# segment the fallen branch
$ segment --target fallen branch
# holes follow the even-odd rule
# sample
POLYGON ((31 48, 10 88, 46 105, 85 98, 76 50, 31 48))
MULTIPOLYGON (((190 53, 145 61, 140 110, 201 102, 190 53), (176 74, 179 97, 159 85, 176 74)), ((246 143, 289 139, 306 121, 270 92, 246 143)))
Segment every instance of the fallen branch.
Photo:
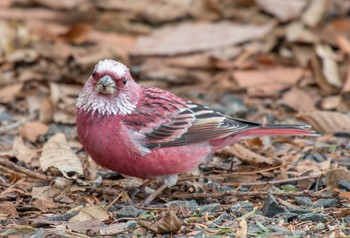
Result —
POLYGON ((49 180, 53 180, 53 177, 51 176, 44 175, 44 174, 29 170, 29 169, 22 167, 6 159, 0 157, 0 166, 1 164, 4 168, 5 167, 10 170, 19 172, 33 178, 35 178, 48 181, 49 180))

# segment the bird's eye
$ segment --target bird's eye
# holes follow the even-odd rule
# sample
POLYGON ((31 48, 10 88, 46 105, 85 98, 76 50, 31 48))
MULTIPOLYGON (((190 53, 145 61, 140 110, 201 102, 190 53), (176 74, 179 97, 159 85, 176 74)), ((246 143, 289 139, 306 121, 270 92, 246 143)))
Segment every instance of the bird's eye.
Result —
POLYGON ((95 77, 96 76, 96 72, 94 71, 93 70, 92 77, 95 77))
POLYGON ((124 86, 125 85, 127 84, 127 80, 125 79, 123 82, 124 86))

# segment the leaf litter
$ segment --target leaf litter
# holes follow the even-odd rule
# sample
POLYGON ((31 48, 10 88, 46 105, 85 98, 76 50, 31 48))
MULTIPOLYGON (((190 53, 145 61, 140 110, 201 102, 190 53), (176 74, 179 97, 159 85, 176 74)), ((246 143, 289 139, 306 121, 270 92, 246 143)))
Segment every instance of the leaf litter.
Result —
POLYGON ((124 1, 98 1, 80 0, 55 2, 44 0, 28 2, 9 0, 0 3, 0 27, 3 37, 0 43, 0 134, 0 232, 2 236, 11 235, 42 236, 129 235, 146 236, 163 235, 204 237, 213 234, 228 236, 318 236, 325 235, 343 237, 350 236, 347 225, 350 220, 348 203, 350 187, 349 175, 350 161, 349 28, 349 5, 344 1, 311 0, 279 1, 272 0, 242 1, 170 1, 166 0, 124 1), (190 100, 204 104, 229 115, 262 122, 285 123, 307 123, 323 135, 313 138, 294 137, 290 138, 271 137, 246 140, 218 152, 194 173, 181 175, 178 184, 166 190, 148 207, 138 205, 148 193, 158 188, 154 181, 131 201, 131 191, 142 184, 141 180, 110 172, 96 165, 83 151, 76 134, 74 110, 76 97, 96 62, 104 58, 118 59, 128 65, 141 84, 162 87, 190 100), (261 213, 264 206, 274 213, 274 218, 261 213))

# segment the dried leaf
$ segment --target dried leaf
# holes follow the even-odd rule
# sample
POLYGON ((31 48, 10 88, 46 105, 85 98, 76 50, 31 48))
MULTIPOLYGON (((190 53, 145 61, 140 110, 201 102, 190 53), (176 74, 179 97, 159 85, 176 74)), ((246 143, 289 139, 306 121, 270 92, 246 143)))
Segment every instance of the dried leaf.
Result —
POLYGON ((162 234, 167 233, 176 232, 181 229, 182 222, 177 216, 175 212, 172 210, 168 210, 162 218, 154 223, 142 220, 139 220, 138 223, 141 226, 147 229, 152 231, 157 234, 162 234))
POLYGON ((292 85, 296 83, 301 77, 303 72, 301 68, 276 68, 278 69, 261 70, 237 71, 232 73, 240 87, 244 88, 255 87, 259 87, 265 85, 273 85, 277 84, 292 85))
POLYGON ((318 96, 314 97, 311 96, 310 92, 306 93, 306 92, 297 88, 294 88, 289 91, 283 94, 282 100, 283 104, 284 104, 290 107, 296 111, 301 112, 313 111, 317 109, 316 108, 315 105, 318 100, 318 96))
POLYGON ((275 16, 279 21, 284 22, 297 18, 301 15, 302 11, 308 2, 305 0, 282 0, 284 1, 276 0, 256 0, 256 2, 260 8, 261 8, 268 13, 269 13, 275 16))
POLYGON ((265 25, 245 25, 233 24, 228 22, 210 23, 203 23, 185 23, 172 27, 165 27, 159 30, 154 31, 150 36, 142 36, 137 39, 136 46, 132 53, 135 55, 171 55, 191 53, 201 51, 238 44, 244 42, 255 39, 259 39, 269 33, 273 27, 275 23, 269 23, 265 25))
POLYGON ((329 158, 324 161, 320 162, 319 161, 307 160, 309 159, 298 161, 297 164, 296 169, 299 174, 303 174, 307 173, 307 175, 319 175, 323 173, 325 171, 329 170, 331 166, 331 158, 329 158))
POLYGON ((350 92, 350 66, 349 64, 348 69, 346 80, 342 89, 342 92, 345 93, 346 93, 350 92))
POLYGON ((324 173, 326 178, 327 186, 328 187, 329 187, 333 190, 334 188, 338 188, 339 186, 338 184, 340 180, 343 180, 350 181, 350 171, 349 171, 345 168, 336 168, 327 171, 324 173))
POLYGON ((249 164, 254 164, 265 163, 270 165, 274 163, 274 159, 270 158, 267 158, 256 153, 252 151, 237 143, 236 143, 231 146, 227 147, 225 147, 222 151, 222 153, 226 154, 230 154, 236 157, 240 160, 249 164))
MULTIPOLYGON (((43 212, 48 212, 53 210, 50 209, 57 208, 60 206, 56 203, 52 202, 52 198, 51 201, 46 200, 36 199, 36 200, 32 202, 32 205, 39 209, 43 212)), ((38 192, 37 190, 36 192, 38 192)))
POLYGON ((239 226, 236 231, 235 236, 238 237, 247 237, 248 228, 247 227, 247 223, 245 219, 243 218, 241 222, 240 220, 239 226))
POLYGON ((312 126, 316 131, 326 133, 350 133, 350 118, 348 115, 340 113, 341 112, 321 111, 312 111, 314 112, 302 113, 298 114, 298 118, 305 121, 306 122, 312 126))
POLYGON ((324 17, 326 12, 329 7, 330 0, 312 0, 311 5, 310 3, 307 9, 304 13, 302 17, 302 19, 305 24, 310 27, 313 27, 320 23, 323 18, 324 17))
POLYGON ((16 83, 14 84, 10 84, 12 85, 5 86, 0 89, 0 102, 3 103, 7 103, 13 101, 20 92, 23 86, 23 84, 21 83, 16 83))
POLYGON ((53 203, 53 199, 52 198, 49 194, 50 186, 46 186, 42 187, 33 187, 31 193, 32 198, 38 199, 40 200, 49 202, 53 203))
POLYGON ((309 29, 304 26, 305 25, 300 22, 293 22, 287 26, 286 29, 286 38, 288 42, 308 43, 315 43, 319 40, 317 35, 309 29))
POLYGON ((40 122, 26 122, 20 130, 20 134, 25 138, 31 141, 31 142, 35 142, 40 135, 45 135, 48 131, 48 126, 40 122))
POLYGON ((18 160, 22 161, 27 164, 29 164, 30 163, 32 158, 36 155, 36 152, 28 147, 24 144, 22 138, 18 137, 17 136, 14 140, 13 145, 11 152, 11 154, 17 158, 18 160))
POLYGON ((342 82, 340 78, 338 65, 336 61, 336 57, 330 46, 318 44, 315 49, 317 56, 321 58, 322 64, 322 70, 326 80, 330 84, 335 87, 339 88, 342 86, 342 82))
POLYGON ((257 70, 237 71, 233 72, 233 76, 237 82, 240 87, 246 89, 250 95, 265 96, 272 96, 284 89, 296 84, 301 77, 303 73, 302 69, 298 68, 276 68, 278 69, 257 70))
POLYGON ((335 96, 331 96, 323 98, 321 102, 320 107, 324 110, 332 110, 338 108, 338 107, 341 103, 342 99, 341 96, 337 95, 335 96))
POLYGON ((11 202, 9 202, 5 201, 0 204, 0 221, 5 221, 10 218, 18 218, 19 216, 18 212, 17 212, 15 204, 14 204, 11 202))
POLYGON ((41 156, 39 160, 41 168, 45 171, 50 168, 55 168, 59 170, 66 178, 71 179, 75 179, 79 176, 83 175, 82 165, 79 159, 76 155, 71 149, 68 145, 64 133, 58 133, 49 139, 43 147, 41 156))
POLYGON ((64 33, 59 35, 60 37, 70 43, 75 44, 82 44, 87 42, 88 40, 90 30, 90 26, 86 24, 82 23, 78 24, 76 24, 70 27, 67 32, 64 33))
POLYGON ((69 221, 74 222, 78 222, 90 220, 95 220, 102 221, 106 220, 110 218, 110 215, 103 207, 95 205, 96 206, 93 206, 83 207, 76 216, 72 217, 69 221))

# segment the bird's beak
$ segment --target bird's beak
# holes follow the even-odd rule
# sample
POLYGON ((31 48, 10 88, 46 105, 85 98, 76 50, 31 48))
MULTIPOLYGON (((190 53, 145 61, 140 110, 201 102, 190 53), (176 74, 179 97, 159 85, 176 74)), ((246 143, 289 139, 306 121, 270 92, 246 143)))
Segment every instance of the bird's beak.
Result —
POLYGON ((108 75, 104 75, 106 76, 101 77, 98 82, 96 86, 96 91, 102 94, 109 95, 114 95, 116 90, 116 85, 113 79, 108 75))

